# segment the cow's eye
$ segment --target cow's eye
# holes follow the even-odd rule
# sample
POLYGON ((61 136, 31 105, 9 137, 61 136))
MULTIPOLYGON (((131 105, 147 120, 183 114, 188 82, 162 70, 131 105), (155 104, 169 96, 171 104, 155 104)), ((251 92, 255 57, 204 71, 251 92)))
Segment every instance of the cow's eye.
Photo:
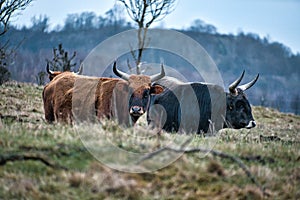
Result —
POLYGON ((236 105, 237 109, 243 109, 244 107, 242 102, 240 101, 238 101, 236 105))
POLYGON ((147 89, 147 90, 144 91, 143 96, 145 98, 147 98, 149 95, 149 91, 151 91, 147 89))

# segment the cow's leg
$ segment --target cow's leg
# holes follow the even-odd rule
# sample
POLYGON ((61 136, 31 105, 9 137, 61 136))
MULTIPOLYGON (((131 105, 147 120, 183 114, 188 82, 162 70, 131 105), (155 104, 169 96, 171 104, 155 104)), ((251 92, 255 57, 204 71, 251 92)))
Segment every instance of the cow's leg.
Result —
POLYGON ((44 103, 45 118, 48 123, 50 123, 54 122, 55 118, 54 116, 54 112, 52 104, 48 103, 46 103, 45 105, 44 103))

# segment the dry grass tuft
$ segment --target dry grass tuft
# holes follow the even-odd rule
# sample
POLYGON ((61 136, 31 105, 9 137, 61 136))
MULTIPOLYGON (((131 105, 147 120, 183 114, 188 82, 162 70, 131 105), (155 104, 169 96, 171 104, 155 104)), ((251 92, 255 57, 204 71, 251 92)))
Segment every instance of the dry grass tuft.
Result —
POLYGON ((207 166, 207 171, 210 173, 215 173, 219 176, 225 176, 225 172, 223 167, 222 166, 218 161, 214 160, 210 160, 207 166))
POLYGON ((83 184, 83 183, 85 180, 85 173, 78 172, 74 172, 73 174, 72 172, 69 178, 69 183, 71 187, 78 187, 83 184))

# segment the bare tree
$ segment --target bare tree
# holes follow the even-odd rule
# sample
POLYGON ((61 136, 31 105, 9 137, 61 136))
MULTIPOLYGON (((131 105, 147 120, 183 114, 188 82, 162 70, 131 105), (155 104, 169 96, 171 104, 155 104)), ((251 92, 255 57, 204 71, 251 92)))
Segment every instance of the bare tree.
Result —
MULTIPOLYGON (((7 32, 9 24, 10 18, 20 10, 24 10, 33 0, 0 0, 0 38, 7 32)), ((16 48, 14 49, 10 49, 9 46, 9 41, 2 43, 4 41, 1 41, 0 44, 0 85, 5 82, 9 80, 10 76, 10 72, 8 71, 7 66, 13 62, 8 62, 12 59, 12 55, 16 54, 15 53, 16 48)))
POLYGON ((23 10, 34 0, 0 0, 0 36, 6 33, 7 32, 10 19, 18 10, 23 10))
POLYGON ((140 64, 142 58, 143 50, 146 46, 146 37, 148 29, 154 21, 158 21, 163 19, 167 15, 173 11, 176 0, 117 0, 122 3, 123 3, 126 9, 129 16, 138 26, 138 49, 137 56, 133 50, 131 52, 136 64, 137 74, 140 74, 139 64, 140 64))
POLYGON ((76 67, 76 63, 72 63, 74 58, 76 57, 76 51, 74 51, 72 56, 70 57, 69 58, 69 53, 63 49, 61 42, 58 46, 58 50, 57 48, 53 48, 53 56, 52 60, 50 60, 46 59, 47 65, 51 65, 49 66, 53 69, 51 70, 67 71, 71 71, 71 70, 75 65, 76 67))
POLYGON ((4 84, 3 83, 8 81, 10 77, 10 73, 7 68, 7 66, 10 61, 9 59, 14 52, 13 50, 8 50, 8 43, 7 41, 4 45, 0 44, 0 85, 4 84))

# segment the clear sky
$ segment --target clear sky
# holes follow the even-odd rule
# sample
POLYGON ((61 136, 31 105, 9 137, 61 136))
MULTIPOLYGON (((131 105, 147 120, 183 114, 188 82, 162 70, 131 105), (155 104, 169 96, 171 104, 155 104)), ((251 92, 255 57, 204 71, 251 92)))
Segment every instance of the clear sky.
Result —
MULTIPOLYGON (((293 53, 300 53, 300 0, 177 0, 175 10, 162 21, 158 22, 152 26, 163 26, 166 28, 186 28, 190 26, 193 20, 200 19, 207 23, 215 26, 219 33, 230 33, 235 35, 241 30, 246 33, 254 33, 259 34, 261 38, 267 37, 272 41, 278 41, 291 49, 293 53)), ((98 15, 102 15, 116 4, 116 0, 35 0, 31 5, 18 16, 13 19, 13 24, 22 25, 30 25, 32 16, 47 15, 50 19, 50 25, 53 27, 58 24, 63 24, 67 14, 74 13, 80 13, 84 11, 93 11, 98 15)))

